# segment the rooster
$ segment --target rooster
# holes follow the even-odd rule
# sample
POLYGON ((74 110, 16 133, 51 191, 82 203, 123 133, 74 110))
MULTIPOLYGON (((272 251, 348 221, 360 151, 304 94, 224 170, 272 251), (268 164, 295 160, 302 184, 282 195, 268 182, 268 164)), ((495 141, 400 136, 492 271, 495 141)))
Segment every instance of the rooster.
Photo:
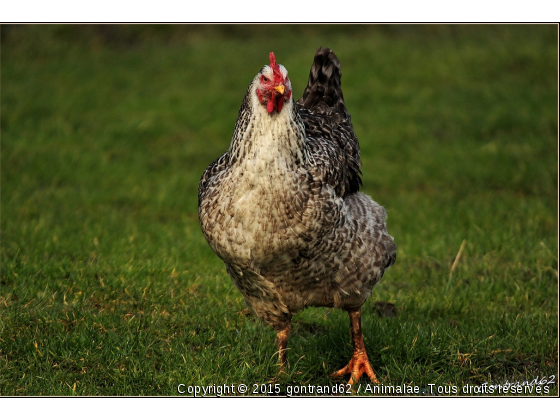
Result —
POLYGON ((354 385, 365 372, 374 384, 377 380, 366 353, 361 327, 361 307, 383 275, 385 270, 396 261, 396 246, 386 227, 386 210, 368 196, 358 192, 361 182, 359 146, 342 94, 340 64, 334 52, 327 48, 318 48, 303 96, 296 104, 292 97, 292 86, 285 67, 277 63, 274 52, 269 53, 269 65, 265 65, 249 85, 240 109, 229 149, 206 169, 199 183, 198 197, 201 228, 209 245, 225 263, 227 272, 249 306, 257 316, 276 330, 280 370, 287 364, 286 351, 292 316, 307 307, 334 307, 347 311, 350 318, 353 347, 353 354, 348 364, 330 376, 350 375, 349 384, 354 385))

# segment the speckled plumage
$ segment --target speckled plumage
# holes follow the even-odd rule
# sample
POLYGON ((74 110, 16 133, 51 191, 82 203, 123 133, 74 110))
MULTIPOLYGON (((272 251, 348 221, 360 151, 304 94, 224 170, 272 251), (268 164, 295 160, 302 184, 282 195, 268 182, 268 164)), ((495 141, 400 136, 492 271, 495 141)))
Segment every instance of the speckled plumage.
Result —
MULTIPOLYGON (((229 150, 207 168, 199 184, 199 214, 202 230, 210 246, 225 263, 228 273, 248 304, 260 318, 279 331, 289 326, 292 315, 309 306, 335 307, 350 311, 358 309, 370 295, 373 288, 396 258, 396 247, 392 237, 387 233, 385 209, 358 190, 361 184, 359 146, 344 102, 340 84, 340 65, 332 50, 320 48, 317 52, 303 97, 295 104, 290 97, 280 112, 267 112, 256 92, 260 77, 271 69, 265 65, 249 86, 241 107, 229 150)), ((284 77, 288 72, 280 65, 284 77)))

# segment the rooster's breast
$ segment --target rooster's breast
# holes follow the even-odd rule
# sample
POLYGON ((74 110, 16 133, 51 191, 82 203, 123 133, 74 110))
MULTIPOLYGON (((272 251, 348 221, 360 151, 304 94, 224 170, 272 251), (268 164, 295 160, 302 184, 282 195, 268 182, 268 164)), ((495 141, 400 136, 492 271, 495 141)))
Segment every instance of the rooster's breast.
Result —
POLYGON ((245 166, 231 169, 229 174, 221 179, 220 185, 213 186, 220 193, 210 194, 201 203, 201 213, 203 221, 203 230, 211 246, 218 255, 227 263, 243 267, 265 266, 282 259, 289 260, 298 249, 305 245, 305 232, 308 228, 305 222, 305 215, 309 213, 308 185, 304 182, 306 178, 304 171, 275 171, 271 168, 259 169, 245 166))

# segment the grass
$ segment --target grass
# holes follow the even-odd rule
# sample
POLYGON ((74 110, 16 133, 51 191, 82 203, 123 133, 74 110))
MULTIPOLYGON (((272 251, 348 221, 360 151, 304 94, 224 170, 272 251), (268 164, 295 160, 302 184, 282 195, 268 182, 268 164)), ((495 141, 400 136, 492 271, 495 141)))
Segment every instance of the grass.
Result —
MULTIPOLYGON (((547 378, 558 373, 558 264, 557 25, 439 26, 6 26, 2 27, 1 170, 0 395, 177 395, 177 385, 247 384, 268 383, 277 375, 274 331, 245 312, 243 300, 201 234, 197 214, 197 183, 205 167, 227 149, 245 88, 273 51, 289 71, 294 91, 302 93, 315 49, 320 45, 332 47, 342 62, 344 95, 362 148, 364 191, 389 210, 389 229, 398 244, 398 259, 363 307, 365 340, 374 369, 384 384, 413 384, 426 391, 429 384, 458 387, 547 378)), ((327 375, 345 364, 352 353, 347 314, 333 309, 311 308, 295 316, 288 357, 291 367, 281 386, 342 384, 327 375)), ((558 385, 551 386, 547 395, 558 395, 558 385)))

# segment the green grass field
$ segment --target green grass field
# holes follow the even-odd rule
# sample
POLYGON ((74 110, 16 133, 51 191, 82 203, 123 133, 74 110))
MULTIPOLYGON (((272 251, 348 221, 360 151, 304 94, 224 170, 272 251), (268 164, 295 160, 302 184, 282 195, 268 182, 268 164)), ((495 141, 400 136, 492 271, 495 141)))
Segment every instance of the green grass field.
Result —
MULTIPOLYGON (((372 365, 384 385, 412 384, 429 393, 428 385, 453 386, 496 384, 556 376, 546 395, 558 395, 558 262, 557 25, 389 26, 2 26, 1 54, 1 190, 0 395, 177 395, 177 385, 248 384, 270 384, 278 372, 274 330, 246 313, 242 297, 203 238, 197 217, 197 185, 204 168, 228 148, 239 108, 249 82, 267 61, 270 50, 289 71, 296 100, 302 94, 316 47, 331 46, 342 63, 344 97, 362 148, 364 191, 388 209, 390 231, 398 245, 398 257, 363 308, 364 335, 372 365)), ((352 352, 348 316, 342 311, 313 307, 296 316, 289 346, 289 368, 280 385, 333 385, 347 382, 327 375, 347 364, 352 352)))

